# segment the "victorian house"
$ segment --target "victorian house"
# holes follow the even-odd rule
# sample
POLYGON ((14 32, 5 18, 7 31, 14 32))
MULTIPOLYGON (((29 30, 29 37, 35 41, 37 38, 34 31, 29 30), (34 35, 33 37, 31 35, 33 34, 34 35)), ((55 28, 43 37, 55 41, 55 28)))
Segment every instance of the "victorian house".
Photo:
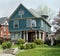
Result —
POLYGON ((8 21, 7 17, 3 17, 1 18, 0 19, 0 39, 5 40, 3 39, 8 40, 10 36, 10 35, 8 27, 8 21))
POLYGON ((47 15, 39 15, 36 13, 34 12, 36 11, 28 10, 24 5, 20 4, 17 8, 12 14, 9 18, 9 30, 11 35, 10 36, 12 41, 16 41, 18 39, 23 39, 28 42, 33 42, 35 38, 36 39, 41 39, 45 41, 45 40, 48 36, 50 33, 50 27, 51 27, 47 21, 46 22, 47 15))

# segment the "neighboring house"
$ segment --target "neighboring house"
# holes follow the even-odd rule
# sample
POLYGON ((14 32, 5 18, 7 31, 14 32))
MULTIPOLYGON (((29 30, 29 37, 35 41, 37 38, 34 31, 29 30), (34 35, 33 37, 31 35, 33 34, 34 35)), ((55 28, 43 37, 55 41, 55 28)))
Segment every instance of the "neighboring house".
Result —
POLYGON ((7 19, 8 21, 7 17, 3 17, 1 18, 0 19, 0 39, 5 40, 3 39, 8 40, 10 36, 10 35, 8 27, 8 24, 7 19))
POLYGON ((12 41, 16 41, 18 39, 24 39, 25 41, 30 42, 34 41, 34 39, 41 39, 45 40, 46 38, 46 36, 47 38, 50 32, 50 27, 51 27, 45 19, 46 19, 46 17, 40 16, 36 13, 29 10, 24 6, 21 4, 20 4, 10 17, 9 20, 9 30, 11 35, 11 39, 12 41))

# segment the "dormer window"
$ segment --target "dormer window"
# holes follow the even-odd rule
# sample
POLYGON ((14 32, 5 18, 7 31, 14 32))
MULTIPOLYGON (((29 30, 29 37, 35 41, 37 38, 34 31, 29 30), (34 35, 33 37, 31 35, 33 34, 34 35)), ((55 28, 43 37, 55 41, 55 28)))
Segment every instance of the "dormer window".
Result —
POLYGON ((20 18, 21 16, 21 19, 24 14, 24 10, 20 9, 19 14, 20 18))
POLYGON ((14 22, 14 28, 19 28, 19 22, 20 21, 16 20, 14 22))

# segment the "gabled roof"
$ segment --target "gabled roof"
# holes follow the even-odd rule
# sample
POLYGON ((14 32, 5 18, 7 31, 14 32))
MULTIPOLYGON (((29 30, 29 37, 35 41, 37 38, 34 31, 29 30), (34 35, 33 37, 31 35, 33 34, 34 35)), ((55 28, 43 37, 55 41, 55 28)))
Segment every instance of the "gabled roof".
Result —
POLYGON ((42 16, 38 15, 38 13, 34 10, 31 8, 29 11, 36 17, 40 17, 42 16))
POLYGON ((0 24, 3 24, 7 19, 7 17, 4 17, 0 18, 0 24))
POLYGON ((21 5, 28 11, 35 17, 41 17, 32 9, 28 10, 24 5, 20 3, 20 4, 10 16, 9 18, 11 18, 13 15, 21 5))

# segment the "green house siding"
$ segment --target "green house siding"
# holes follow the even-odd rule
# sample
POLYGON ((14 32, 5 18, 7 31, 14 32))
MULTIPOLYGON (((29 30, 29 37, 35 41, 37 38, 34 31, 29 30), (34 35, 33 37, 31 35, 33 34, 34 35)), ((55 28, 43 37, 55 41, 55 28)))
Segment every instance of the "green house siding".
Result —
MULTIPOLYGON (((10 20, 9 23, 9 30, 14 30, 18 31, 25 30, 30 30, 32 28, 28 27, 27 26, 27 19, 19 19, 18 23, 19 21, 19 28, 14 28, 14 20, 10 20)), ((32 27, 33 30, 39 30, 41 25, 40 23, 40 19, 35 19, 36 21, 36 27, 32 27)))
POLYGON ((43 27, 40 27, 40 29, 46 32, 50 32, 50 27, 45 21, 41 19, 43 22, 43 27))
POLYGON ((19 16, 19 11, 22 10, 24 11, 24 15, 23 13, 22 18, 24 18, 35 17, 22 5, 20 5, 14 12, 11 16, 10 19, 21 18, 20 14, 19 16))

